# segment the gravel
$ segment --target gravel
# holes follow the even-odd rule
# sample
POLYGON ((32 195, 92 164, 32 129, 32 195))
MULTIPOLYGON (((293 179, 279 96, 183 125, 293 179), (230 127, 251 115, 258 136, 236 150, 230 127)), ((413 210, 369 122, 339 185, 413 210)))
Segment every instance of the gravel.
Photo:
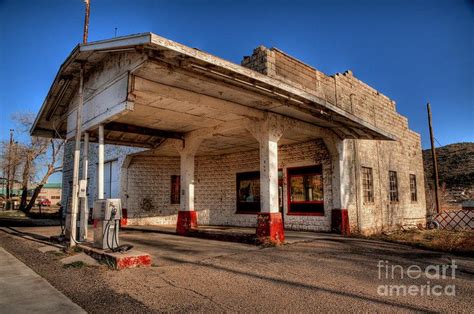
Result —
POLYGON ((104 274, 116 272, 108 269, 106 266, 95 267, 65 268, 60 259, 66 256, 53 252, 41 253, 36 249, 43 245, 37 242, 25 240, 10 236, 0 232, 0 245, 47 280, 56 288, 62 292, 74 302, 88 312, 93 313, 115 312, 124 313, 142 313, 152 311, 147 306, 126 294, 118 293, 111 289, 107 283, 102 279, 104 274))

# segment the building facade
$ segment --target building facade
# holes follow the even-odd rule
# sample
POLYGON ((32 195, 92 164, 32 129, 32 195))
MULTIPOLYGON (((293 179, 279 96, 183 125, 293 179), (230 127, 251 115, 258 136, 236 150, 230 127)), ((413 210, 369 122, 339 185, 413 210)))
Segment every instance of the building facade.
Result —
POLYGON ((38 195, 38 199, 46 199, 50 200, 52 205, 55 205, 62 202, 61 198, 62 194, 62 184, 60 183, 46 183, 41 189, 38 195))
MULTIPOLYGON (((121 74, 127 73, 126 100, 133 103, 134 107, 101 122, 84 126, 96 140, 101 141, 96 125, 105 125, 105 143, 123 145, 105 145, 103 179, 98 180, 100 144, 88 144, 88 203, 90 208, 94 199, 119 197, 127 211, 129 225, 177 224, 177 231, 181 233, 200 224, 241 226, 253 226, 262 234, 278 240, 284 229, 373 233, 385 230, 425 223, 426 210, 420 135, 409 129, 407 119, 396 112, 395 102, 356 78, 351 71, 328 76, 275 48, 257 47, 239 66, 199 51, 163 39, 152 33, 150 43, 160 47, 160 53, 143 53, 148 41, 138 49, 136 42, 121 42, 120 51, 115 50, 98 61, 88 58, 97 64, 86 77, 85 87, 92 90, 103 89, 109 100, 118 97, 109 90, 120 83, 121 74), (98 181, 103 187, 103 192, 97 190, 98 181)), ((65 150, 63 174, 63 203, 67 206, 72 190, 73 156, 74 144, 69 142, 65 150)), ((71 91, 70 101, 65 104, 61 117, 66 121, 63 132, 70 138, 74 133, 74 110, 77 97, 71 91)), ((107 41, 81 46, 88 53, 111 46, 107 41)), ((86 105, 98 105, 101 96, 86 95, 86 105)), ((86 120, 92 121, 101 114, 85 112, 86 120)), ((35 128, 41 129, 41 113, 35 128)))

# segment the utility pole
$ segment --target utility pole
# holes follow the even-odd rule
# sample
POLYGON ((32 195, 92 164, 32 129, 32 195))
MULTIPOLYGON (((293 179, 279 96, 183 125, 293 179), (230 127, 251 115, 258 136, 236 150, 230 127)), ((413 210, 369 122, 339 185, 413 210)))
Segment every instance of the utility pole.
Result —
POLYGON ((87 43, 88 37, 89 19, 90 11, 90 0, 84 0, 85 4, 85 18, 84 23, 83 38, 83 42, 84 44, 87 43))
MULTIPOLYGON (((77 108, 76 119, 76 124, 75 147, 73 163, 73 176, 72 199, 70 221, 70 239, 69 243, 70 247, 75 246, 77 241, 77 214, 79 206, 79 170, 80 154, 82 131, 82 120, 84 97, 83 93, 84 87, 84 75, 85 65, 83 61, 80 67, 78 96, 79 100, 77 108)), ((85 0, 85 15, 83 35, 83 44, 87 44, 90 7, 90 0, 85 0)))
POLYGON ((13 138, 13 134, 14 130, 12 129, 10 129, 10 138, 8 152, 7 171, 6 193, 6 199, 9 200, 11 196, 10 186, 11 176, 11 172, 12 164, 11 166, 12 160, 12 156, 13 138))
POLYGON ((437 213, 440 213, 439 189, 439 183, 438 170, 437 159, 434 141, 434 137, 432 125, 432 117, 430 103, 427 103, 428 118, 430 135, 431 147, 432 156, 433 168, 433 176, 435 181, 434 185, 435 191, 435 199, 436 209, 437 213))

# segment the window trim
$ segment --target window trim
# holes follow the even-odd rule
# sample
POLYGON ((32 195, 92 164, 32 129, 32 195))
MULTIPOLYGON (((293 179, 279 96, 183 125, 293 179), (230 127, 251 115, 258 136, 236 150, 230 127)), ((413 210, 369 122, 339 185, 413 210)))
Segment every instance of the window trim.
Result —
MULTIPOLYGON (((254 211, 246 211, 241 209, 242 207, 241 203, 243 203, 239 201, 239 184, 242 179, 246 179, 252 178, 256 173, 258 176, 258 180, 260 185, 260 171, 256 171, 236 172, 236 184, 235 188, 236 194, 236 209, 235 214, 244 214, 255 215, 261 213, 261 204, 260 200, 257 202, 251 202, 254 203, 258 203, 258 211, 252 210, 254 211)), ((255 206, 257 205, 252 205, 255 206)))
MULTIPOLYGON (((245 177, 246 173, 248 176, 249 174, 258 173, 259 183, 260 185, 260 171, 258 170, 256 171, 236 172, 236 184, 235 188, 236 192, 236 209, 235 214, 244 214, 255 215, 261 213, 261 204, 259 200, 259 203, 258 201, 260 210, 258 211, 243 211, 239 210, 239 188, 238 190, 239 184, 239 175, 245 177)), ((278 181, 279 201, 280 203, 280 187, 281 189, 281 208, 279 203, 279 212, 283 213, 284 209, 284 199, 283 195, 284 187, 283 189, 284 176, 283 169, 279 168, 278 169, 278 173, 282 172, 282 178, 278 177, 278 181)))
POLYGON ((363 199, 364 204, 373 204, 375 201, 374 179, 373 174, 373 168, 369 167, 361 166, 362 181, 362 185, 363 199), (369 170, 370 172, 370 184, 368 184, 369 188, 369 189, 365 189, 365 170, 369 170), (368 197, 366 201, 366 191, 370 191, 371 193, 370 198, 368 197))
POLYGON ((399 201, 399 193, 398 180, 398 176, 397 171, 395 171, 389 170, 389 193, 389 199, 390 203, 398 203, 399 201), (394 190, 392 190, 392 178, 395 178, 394 182, 394 190), (393 198, 392 197, 392 193, 396 193, 397 194, 393 194, 397 197, 393 198), (393 177, 391 176, 394 175, 393 177))
POLYGON ((417 182, 415 174, 409 174, 410 193, 410 199, 412 203, 414 203, 418 202, 418 201, 417 182), (414 183, 412 187, 412 178, 414 183), (414 189, 411 188, 413 187, 414 189), (413 197, 414 195, 414 199, 413 197))
POLYGON ((324 205, 324 199, 325 195, 324 182, 323 169, 321 164, 315 165, 296 167, 286 168, 287 181, 287 205, 286 214, 289 216, 324 216, 326 212, 326 209, 324 205), (321 175, 322 179, 323 199, 322 201, 318 200, 319 201, 291 201, 291 177, 300 175, 321 175), (322 212, 300 212, 291 210, 291 204, 322 204, 322 212), (315 168, 319 170, 312 172, 305 172, 299 173, 292 175, 290 171, 300 171, 305 169, 309 169, 311 168, 315 168))

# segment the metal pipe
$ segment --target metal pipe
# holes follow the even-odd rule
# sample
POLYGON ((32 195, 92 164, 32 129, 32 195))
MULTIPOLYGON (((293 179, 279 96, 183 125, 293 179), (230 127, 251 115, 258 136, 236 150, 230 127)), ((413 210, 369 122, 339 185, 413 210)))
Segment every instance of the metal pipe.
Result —
MULTIPOLYGON (((86 194, 82 199, 81 205, 80 223, 81 221, 80 228, 80 237, 84 242, 87 238, 88 214, 88 199, 86 194)), ((88 165, 89 137, 89 133, 85 131, 84 135, 83 148, 83 154, 82 179, 85 183, 86 192, 87 194, 88 165)))
POLYGON ((99 142, 98 151, 98 199, 103 199, 104 197, 104 125, 100 124, 102 125, 99 125, 99 130, 98 134, 99 138, 98 141, 99 142))
POLYGON ((79 183, 79 170, 81 138, 82 116, 84 96, 83 98, 84 72, 84 65, 82 62, 80 69, 78 96, 79 100, 77 109, 76 114, 76 125, 75 148, 74 154, 73 173, 73 178, 72 201, 70 221, 70 247, 75 246, 76 242, 75 238, 76 236, 76 229, 77 217, 78 205, 79 197, 78 199, 79 183))

